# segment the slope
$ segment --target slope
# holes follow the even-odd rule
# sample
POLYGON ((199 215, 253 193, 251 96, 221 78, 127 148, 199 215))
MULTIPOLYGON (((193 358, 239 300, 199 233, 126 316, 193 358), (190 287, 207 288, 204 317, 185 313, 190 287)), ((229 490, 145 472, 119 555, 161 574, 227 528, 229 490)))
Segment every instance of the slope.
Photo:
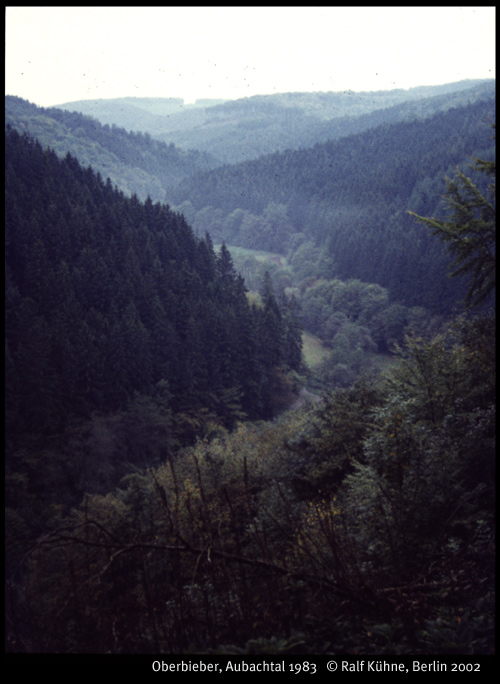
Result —
POLYGON ((151 99, 121 98, 114 100, 94 100, 65 103, 62 107, 92 115, 104 123, 113 123, 131 130, 147 130, 154 138, 186 148, 205 151, 227 163, 234 163, 255 158, 278 150, 297 149, 367 129, 384 121, 402 120, 406 117, 425 116, 442 108, 448 108, 484 97, 494 89, 494 81, 463 81, 442 86, 424 87, 401 90, 366 92, 291 93, 250 97, 208 106, 185 105, 180 101, 164 98, 151 99), (408 109, 399 109, 404 104, 410 105, 408 109))
POLYGON ((490 126, 495 117, 495 100, 491 98, 456 108, 419 120, 386 124, 359 134, 296 151, 289 150, 237 165, 226 165, 207 173, 190 177, 168 192, 168 199, 188 216, 196 228, 210 231, 214 238, 231 244, 285 254, 293 266, 300 262, 302 270, 318 277, 356 278, 388 287, 394 297, 406 304, 424 306, 440 313, 447 313, 461 294, 459 285, 446 280, 447 258, 442 247, 407 215, 408 209, 427 216, 440 211, 440 195, 445 175, 451 175, 455 166, 466 166, 472 156, 492 158, 494 147, 490 126))
POLYGON ((95 119, 75 112, 71 113, 60 109, 43 109, 17 97, 7 96, 5 100, 5 123, 20 132, 27 131, 45 147, 51 147, 61 158, 68 152, 77 157, 82 165, 91 166, 105 178, 109 177, 119 189, 129 195, 135 194, 144 201, 148 195, 155 201, 165 201, 165 187, 197 171, 213 168, 218 162, 205 153, 181 150, 173 145, 159 142, 146 133, 129 133, 115 125, 101 124, 95 119))
POLYGON ((105 432, 126 418, 127 411, 138 413, 122 431, 125 442, 122 457, 102 444, 104 459, 148 461, 138 430, 149 428, 158 438, 158 448, 164 456, 174 444, 188 443, 209 424, 231 426, 241 417, 264 418, 271 416, 276 366, 284 369, 288 355, 282 341, 284 332, 281 314, 251 307, 227 249, 216 254, 209 238, 199 241, 183 218, 162 205, 126 197, 68 155, 62 160, 25 135, 9 130, 6 135, 5 247, 6 267, 6 428, 10 453, 27 441, 44 445, 66 433, 76 421, 85 424, 101 415, 105 432), (270 348, 279 350, 271 360, 270 348))

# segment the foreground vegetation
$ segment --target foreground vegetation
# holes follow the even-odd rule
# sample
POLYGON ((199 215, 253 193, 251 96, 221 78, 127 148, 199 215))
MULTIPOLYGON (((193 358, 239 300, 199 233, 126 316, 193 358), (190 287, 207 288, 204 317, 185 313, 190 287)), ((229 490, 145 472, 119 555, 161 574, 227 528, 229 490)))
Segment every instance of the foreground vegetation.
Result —
POLYGON ((33 511, 28 499, 23 510, 9 511, 9 579, 6 598, 10 649, 22 651, 200 653, 288 652, 309 653, 491 653, 493 649, 494 565, 493 475, 494 471, 494 360, 491 355, 494 320, 480 318, 460 321, 447 335, 428 342, 412 339, 398 366, 381 383, 363 382, 331 394, 315 409, 289 414, 275 423, 241 424, 231 434, 222 428, 158 467, 126 476, 118 489, 105 495, 89 495, 66 516, 52 515, 45 532, 33 545, 29 531, 33 511))

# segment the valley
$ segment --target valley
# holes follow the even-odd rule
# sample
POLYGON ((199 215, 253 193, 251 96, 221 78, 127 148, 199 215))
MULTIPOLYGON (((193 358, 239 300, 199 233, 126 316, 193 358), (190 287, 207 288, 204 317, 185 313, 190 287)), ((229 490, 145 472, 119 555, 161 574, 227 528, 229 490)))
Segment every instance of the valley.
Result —
MULTIPOLYGON (((367 328, 363 329, 364 340, 361 344, 362 350, 353 362, 353 349, 351 344, 349 352, 339 356, 339 347, 333 335, 321 333, 328 327, 325 320, 320 320, 309 311, 300 315, 304 330, 302 334, 302 349, 304 361, 304 370, 303 382, 322 391, 328 389, 328 383, 324 382, 325 371, 331 365, 341 364, 353 373, 348 375, 351 383, 359 371, 377 373, 397 363, 397 357, 387 351, 386 345, 380 345, 380 351, 373 351, 378 346, 372 341, 367 341, 370 334, 367 328)), ((259 290, 266 272, 270 274, 275 285, 282 290, 282 297, 292 296, 300 308, 303 302, 309 309, 318 299, 316 292, 334 289, 340 285, 339 281, 322 279, 318 280, 309 278, 304 282, 297 278, 293 268, 282 254, 225 245, 232 255, 235 268, 244 278, 247 287, 249 300, 254 302, 259 301, 259 290)), ((374 288, 357 281, 348 281, 342 284, 345 292, 334 306, 340 311, 344 309, 347 315, 339 323, 339 331, 350 329, 355 334, 355 319, 368 320, 368 316, 373 317, 375 311, 365 311, 362 297, 366 297, 366 309, 372 309, 375 304, 370 295, 374 288), (348 303, 341 300, 351 298, 356 290, 359 304, 354 313, 348 303)), ((377 312, 379 319, 390 316, 390 304, 386 293, 380 288, 376 290, 377 302, 377 312), (383 303, 389 308, 384 311, 383 303)), ((404 307, 399 307, 398 312, 404 316, 404 322, 410 314, 404 307)), ((421 315, 420 327, 431 322, 421 315)), ((402 343, 405 328, 400 328, 400 338, 398 342, 402 343)), ((355 346, 361 343, 352 336, 351 341, 355 346)), ((328 307, 327 298, 320 305, 328 307)), ((336 386, 343 386, 339 379, 336 386)))
POLYGON ((495 81, 487 80, 373 93, 292 93, 186 105, 180 98, 130 98, 69 102, 57 108, 41 108, 18 97, 5 96, 6 651, 14 653, 202 654, 213 657, 348 655, 492 655, 495 645, 495 194, 495 81))

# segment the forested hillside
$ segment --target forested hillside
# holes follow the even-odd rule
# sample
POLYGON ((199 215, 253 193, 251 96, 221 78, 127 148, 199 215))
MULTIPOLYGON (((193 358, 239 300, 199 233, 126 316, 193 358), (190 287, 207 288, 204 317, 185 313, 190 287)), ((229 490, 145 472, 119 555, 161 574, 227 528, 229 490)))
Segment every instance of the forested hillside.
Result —
MULTIPOLYGON (((88 467, 102 471, 84 486, 102 490, 105 469, 123 474, 125 462, 147 464, 149 457, 164 458, 173 448, 187 444, 215 424, 232 427, 239 418, 272 418, 283 393, 292 393, 283 373, 300 368, 300 328, 292 335, 293 321, 287 310, 278 306, 270 284, 260 308, 248 304, 242 279, 235 272, 229 252, 224 247, 216 255, 209 237, 197 240, 183 218, 162 205, 126 197, 69 155, 62 161, 28 137, 11 130, 6 137, 6 365, 7 440, 10 448, 9 468, 18 468, 11 455, 33 439, 43 451, 54 438, 64 450, 69 431, 74 430, 81 448, 99 423, 108 436, 93 446, 102 455, 88 467), (140 447, 143 430, 157 436, 140 447), (107 440, 118 440, 112 448, 107 440)), ((82 463, 52 462, 52 451, 44 464, 36 462, 37 488, 46 489, 43 469, 62 468, 76 493, 89 476, 82 463)))
POLYGON ((126 194, 136 194, 139 199, 146 200, 148 196, 154 201, 164 201, 166 187, 197 171, 206 170, 214 167, 219 163, 206 153, 179 149, 172 143, 167 144, 152 138, 143 127, 138 127, 129 132, 115 124, 102 124, 94 118, 56 108, 41 108, 17 97, 7 96, 5 100, 5 123, 21 133, 27 132, 45 147, 49 147, 62 157, 69 153, 78 159, 83 166, 90 166, 105 179, 109 177, 113 184, 126 194))
POLYGON ((494 80, 484 81, 465 81, 439 86, 371 92, 289 93, 257 96, 219 103, 212 101, 185 106, 182 101, 146 98, 118 98, 114 100, 93 100, 65 103, 58 107, 90 115, 103 123, 115 124, 131 130, 148 131, 153 138, 178 145, 183 148, 205 151, 226 163, 234 163, 257 158, 262 155, 289 149, 298 149, 366 130, 382 123, 426 117, 433 113, 491 97, 494 93, 494 80))
POLYGON ((217 99, 206 99, 198 100, 193 104, 186 104, 182 98, 166 98, 124 97, 122 98, 87 100, 75 101, 54 105, 59 109, 67 110, 73 112, 80 112, 97 120, 104 124, 119 126, 129 131, 147 131, 156 138, 156 134, 165 124, 169 126, 167 120, 178 114, 185 115, 189 118, 198 114, 193 111, 222 104, 225 100, 217 99))
POLYGON ((200 236, 208 232, 217 243, 225 241, 235 254, 235 245, 274 253, 263 263, 248 255, 236 258, 237 270, 243 274, 249 287, 258 292, 266 269, 272 273, 276 287, 293 296, 304 327, 327 351, 322 363, 309 376, 308 383, 318 389, 348 386, 359 374, 386 365, 387 357, 412 329, 427 334, 439 331, 441 324, 463 298, 467 282, 447 279, 448 258, 444 247, 407 213, 438 214, 445 208, 441 200, 445 175, 453 173, 455 164, 466 170, 472 154, 491 159, 494 152, 489 122, 494 118, 494 81, 378 93, 294 93, 250 98, 233 102, 185 107, 181 101, 170 99, 123 98, 116 101, 89 102, 107 122, 126 116, 129 124, 149 126, 152 118, 187 122, 202 138, 224 127, 216 154, 227 147, 229 121, 238 122, 238 144, 253 143, 253 157, 260 145, 257 135, 246 136, 254 116, 276 144, 275 128, 278 124, 294 147, 302 140, 294 116, 299 114, 309 122, 306 128, 314 137, 323 126, 325 135, 344 138, 297 151, 290 150, 241 165, 226 165, 208 174, 192 174, 203 163, 211 163, 196 152, 184 152, 142 133, 128 133, 114 125, 100 125, 95 119, 61 110, 41 110, 16 98, 6 98, 7 118, 20 131, 28 130, 63 157, 69 149, 85 165, 91 165, 128 195, 136 187, 140 198, 169 199, 200 236), (210 111, 211 125, 202 124, 210 111), (277 262, 286 262, 286 268, 277 268, 277 262))
POLYGON ((495 155, 490 123, 496 118, 494 98, 434 115, 425 120, 383 125, 362 133, 302 150, 281 152, 237 165, 227 165, 187 179, 167 194, 169 201, 185 214, 196 229, 209 231, 214 239, 237 245, 281 253, 304 275, 327 278, 355 278, 387 288, 393 298, 406 305, 424 307, 436 313, 447 315, 463 295, 460 284, 445 278, 448 259, 443 248, 408 215, 409 210, 426 215, 439 215, 443 210, 441 199, 446 175, 452 176, 455 166, 466 170, 473 155, 489 159, 495 155))

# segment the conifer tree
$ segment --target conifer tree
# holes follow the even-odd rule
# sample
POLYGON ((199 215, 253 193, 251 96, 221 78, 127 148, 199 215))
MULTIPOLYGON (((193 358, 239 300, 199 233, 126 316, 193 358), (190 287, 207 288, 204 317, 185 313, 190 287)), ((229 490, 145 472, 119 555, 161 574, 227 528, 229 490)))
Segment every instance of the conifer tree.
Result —
POLYGON ((260 294, 263 303, 261 335, 266 348, 266 353, 269 367, 279 366, 283 363, 284 341, 284 333, 282 316, 275 296, 271 276, 266 270, 260 294))
MULTIPOLYGON (((487 194, 483 194, 472 180, 458 169, 454 180, 448 180, 445 198, 452 212, 449 220, 441 220, 434 218, 425 218, 411 212, 412 216, 432 229, 432 233, 445 243, 450 253, 455 257, 452 266, 451 276, 469 275, 470 281, 465 300, 466 307, 474 307, 486 301, 495 289, 495 272, 496 260, 495 256, 496 222, 494 199, 494 182, 489 185, 487 194)), ((495 162, 475 159, 474 169, 494 177, 495 173, 495 162)))

